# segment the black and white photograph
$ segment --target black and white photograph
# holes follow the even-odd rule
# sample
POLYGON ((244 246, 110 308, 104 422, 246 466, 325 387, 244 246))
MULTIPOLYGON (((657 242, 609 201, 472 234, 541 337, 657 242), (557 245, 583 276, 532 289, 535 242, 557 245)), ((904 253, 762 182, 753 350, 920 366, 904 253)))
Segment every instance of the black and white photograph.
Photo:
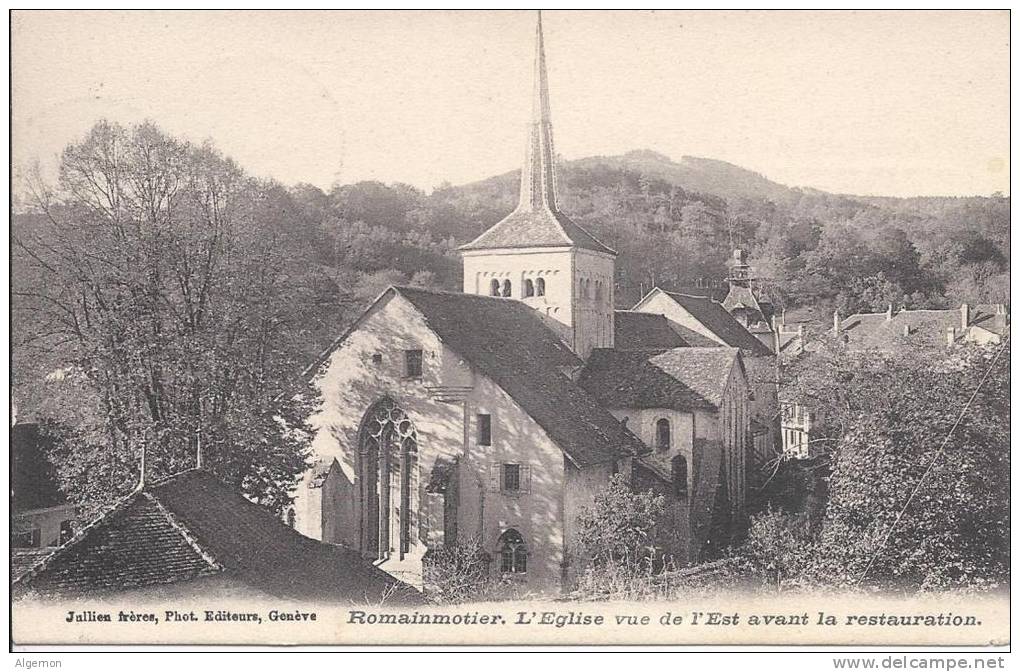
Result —
MULTIPOLYGON (((973 668, 994 665, 1010 642, 1010 11, 408 10, 69 10, 10 10, 9 439, 11 652, 62 646, 376 646, 971 647, 973 668)), ((829 656, 822 669, 870 665, 829 656)))

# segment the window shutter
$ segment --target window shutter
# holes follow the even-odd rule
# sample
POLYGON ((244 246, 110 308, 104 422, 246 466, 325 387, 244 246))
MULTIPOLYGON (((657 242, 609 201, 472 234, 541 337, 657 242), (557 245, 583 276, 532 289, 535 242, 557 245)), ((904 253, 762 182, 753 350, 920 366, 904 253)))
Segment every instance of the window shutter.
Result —
POLYGON ((489 492, 499 492, 501 489, 502 465, 498 463, 491 463, 489 467, 489 492))
POLYGON ((531 470, 530 465, 524 464, 520 464, 520 490, 526 493, 530 493, 531 487, 531 470))

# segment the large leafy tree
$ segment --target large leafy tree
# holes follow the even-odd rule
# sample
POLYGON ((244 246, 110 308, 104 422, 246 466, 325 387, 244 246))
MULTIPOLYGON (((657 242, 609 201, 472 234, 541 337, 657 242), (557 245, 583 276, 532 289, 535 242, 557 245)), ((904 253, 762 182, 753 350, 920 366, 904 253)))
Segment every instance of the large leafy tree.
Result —
POLYGON ((287 501, 287 491, 304 465, 304 434, 286 387, 303 365, 300 324, 309 300, 300 260, 306 243, 289 226, 294 210, 285 189, 252 178, 208 144, 199 146, 171 137, 150 123, 129 128, 101 121, 83 140, 64 149, 56 186, 35 185, 34 215, 14 229, 15 370, 35 380, 48 369, 49 396, 60 399, 45 410, 49 416, 67 420, 63 449, 55 458, 65 490, 88 510, 107 503, 136 486, 144 454, 147 478, 154 479, 194 466, 201 452, 203 464, 254 499, 279 510, 287 501))
POLYGON ((832 343, 802 362, 796 384, 800 392, 828 419, 832 464, 829 499, 809 575, 816 581, 841 586, 867 585, 912 590, 958 587, 985 588, 1004 584, 1009 567, 1009 345, 947 349, 933 344, 908 343, 886 352, 850 352, 832 343))

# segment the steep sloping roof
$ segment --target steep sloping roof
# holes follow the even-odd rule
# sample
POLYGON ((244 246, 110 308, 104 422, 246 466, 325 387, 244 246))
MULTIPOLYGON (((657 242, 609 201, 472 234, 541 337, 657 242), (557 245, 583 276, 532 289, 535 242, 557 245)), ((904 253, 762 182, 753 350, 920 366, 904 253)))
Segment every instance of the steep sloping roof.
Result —
POLYGON ((11 473, 11 503, 13 512, 17 513, 30 510, 52 507, 67 503, 59 488, 54 468, 46 456, 47 439, 41 434, 39 426, 34 423, 20 423, 14 425, 10 431, 11 473))
POLYGON ((538 247, 577 247, 616 255, 615 251, 597 240, 594 236, 561 212, 544 207, 532 209, 519 207, 472 241, 460 247, 460 250, 500 249, 507 248, 514 249, 538 247))
POLYGON ((738 307, 762 313, 762 309, 752 291, 749 287, 732 283, 728 292, 722 303, 723 307, 729 312, 738 307))
POLYGON ((34 566, 54 552, 54 548, 10 548, 11 564, 11 581, 18 579, 34 566))
POLYGON ((686 346, 691 345, 675 330, 671 328, 669 322, 663 315, 620 310, 614 312, 614 348, 622 350, 638 350, 661 349, 686 346))
POLYGON ((296 533, 271 512, 243 497, 207 471, 190 470, 128 496, 15 582, 14 589, 68 595, 177 583, 201 577, 222 574, 262 592, 284 598, 352 601, 379 597, 396 585, 397 599, 413 599, 412 592, 350 550, 316 541, 296 533))
POLYGON ((721 403, 732 370, 739 360, 739 350, 726 347, 700 348, 681 347, 667 350, 639 351, 623 351, 607 349, 594 350, 579 380, 580 384, 601 403, 610 408, 669 408, 686 412, 696 408, 715 409, 721 403))
POLYGON ((684 308, 710 331, 715 334, 729 346, 746 350, 754 356, 762 356, 771 354, 770 350, 737 321, 721 304, 706 297, 669 292, 664 292, 684 308))
POLYGON ((670 322, 669 326, 685 343, 687 347, 720 347, 720 344, 710 338, 677 323, 670 322))
POLYGON ((540 425, 573 462, 581 466, 611 461, 624 456, 647 452, 647 447, 583 389, 558 370, 562 367, 577 368, 583 364, 543 322, 535 310, 516 300, 402 287, 392 289, 413 304, 441 340, 495 382, 540 425))
POLYGON ((522 169, 518 207, 513 212, 472 241, 462 246, 460 250, 543 247, 576 247, 615 255, 615 251, 603 244, 559 210, 556 195, 556 162, 553 144, 547 72, 541 19, 540 15, 536 26, 534 88, 532 111, 532 122, 529 126, 529 139, 522 169))

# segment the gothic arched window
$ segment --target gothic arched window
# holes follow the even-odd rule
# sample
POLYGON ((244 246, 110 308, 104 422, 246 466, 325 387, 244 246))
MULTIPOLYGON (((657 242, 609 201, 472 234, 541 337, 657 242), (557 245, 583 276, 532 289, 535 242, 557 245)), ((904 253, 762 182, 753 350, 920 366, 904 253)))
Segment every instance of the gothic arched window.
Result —
POLYGON ((502 297, 511 297, 512 293, 512 285, 510 279, 504 279, 502 286, 502 297))
POLYGON ((686 457, 682 455, 677 455, 671 462, 671 476, 674 487, 674 491, 677 496, 686 496, 687 492, 687 462, 686 457))
POLYGON ((661 417, 656 423, 655 448, 661 452, 665 452, 669 450, 671 446, 671 430, 669 420, 661 417))
POLYGON ((530 279, 525 279, 523 287, 523 297, 533 297, 535 292, 534 287, 534 282, 530 279))
POLYGON ((523 538, 517 530, 512 528, 507 530, 500 536, 497 548, 499 554, 501 572, 505 574, 524 574, 527 570, 527 552, 523 538))
POLYGON ((498 279, 492 279, 490 283, 490 296, 500 296, 500 284, 498 279))
POLYGON ((602 301, 602 285, 601 281, 595 281, 595 297, 596 301, 602 301))
POLYGON ((535 296, 544 296, 546 291, 545 278, 540 277, 535 280, 535 296))

